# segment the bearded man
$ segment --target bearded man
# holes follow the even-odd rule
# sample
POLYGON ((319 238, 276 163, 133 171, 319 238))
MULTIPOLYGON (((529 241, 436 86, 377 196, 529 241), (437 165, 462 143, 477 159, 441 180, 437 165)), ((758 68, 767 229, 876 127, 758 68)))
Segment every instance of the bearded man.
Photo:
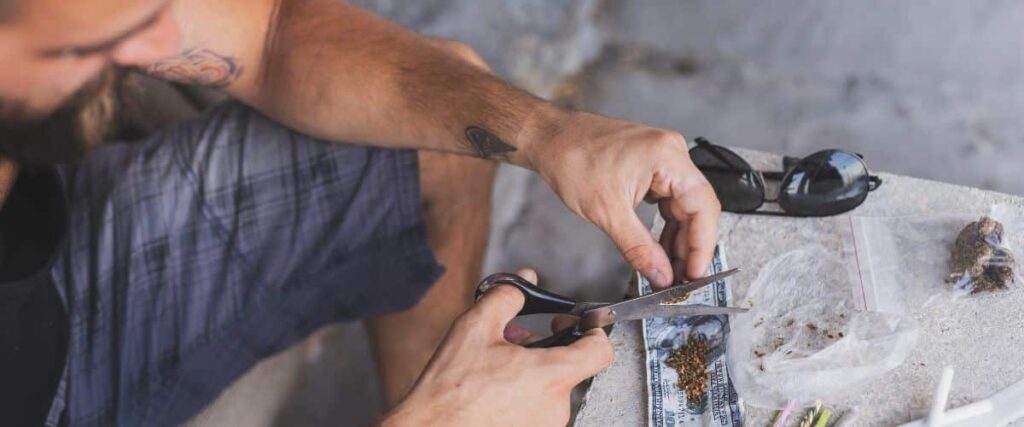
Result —
POLYGON ((539 172, 570 209, 606 232, 632 266, 663 288, 682 275, 697 277, 708 267, 715 242, 719 205, 710 186, 689 160, 685 139, 675 132, 557 107, 498 80, 470 47, 454 42, 423 37, 346 3, 329 0, 0 0, 0 417, 2 425, 167 425, 186 421, 252 365, 330 322, 367 318, 390 411, 380 419, 383 425, 556 425, 569 419, 569 389, 609 365, 614 355, 603 330, 592 331, 572 346, 533 350, 516 345, 526 334, 508 324, 524 301, 515 289, 499 287, 473 303, 488 227, 490 188, 497 160, 539 172), (177 123, 128 142, 112 133, 133 105, 125 101, 135 71, 186 85, 213 87, 233 98, 194 119, 177 123), (633 210, 644 199, 657 203, 668 223, 663 243, 654 241, 633 210))

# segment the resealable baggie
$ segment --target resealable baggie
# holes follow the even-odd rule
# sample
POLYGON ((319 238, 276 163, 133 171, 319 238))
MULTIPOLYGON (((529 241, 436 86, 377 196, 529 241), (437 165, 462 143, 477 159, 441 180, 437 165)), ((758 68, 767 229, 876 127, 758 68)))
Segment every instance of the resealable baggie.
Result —
POLYGON ((963 296, 1011 290, 1020 281, 1019 262, 1012 248, 1021 246, 1022 215, 1010 205, 995 205, 983 213, 888 217, 850 217, 861 287, 876 309, 890 312, 909 311, 949 302, 963 296))
POLYGON ((851 264, 832 248, 811 244, 782 254, 765 264, 741 301, 750 311, 732 317, 728 348, 728 367, 738 393, 746 403, 763 408, 777 408, 790 399, 807 406, 816 400, 839 401, 844 395, 857 392, 866 381, 879 377, 902 363, 915 345, 919 329, 912 317, 906 314, 865 310, 860 295, 851 291, 856 289, 855 279, 848 274, 851 264))

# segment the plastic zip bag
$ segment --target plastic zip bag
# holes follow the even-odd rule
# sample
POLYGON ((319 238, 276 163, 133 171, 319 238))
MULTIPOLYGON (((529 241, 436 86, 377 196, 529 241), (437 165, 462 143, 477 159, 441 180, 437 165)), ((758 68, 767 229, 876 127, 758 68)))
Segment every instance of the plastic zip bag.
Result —
POLYGON ((951 272, 946 281, 952 284, 954 293, 961 295, 990 291, 1007 290, 1015 281, 1015 258, 1004 236, 1004 226, 1002 222, 986 215, 964 227, 958 235, 952 250, 950 264, 951 272))
POLYGON ((850 217, 861 287, 869 297, 868 308, 889 312, 913 310, 985 290, 997 290, 994 282, 1019 283, 1019 265, 1012 248, 1021 245, 1021 219, 1008 205, 993 206, 986 215, 968 214, 904 217, 850 217))
POLYGON ((790 398, 806 405, 817 399, 835 402, 864 382, 882 375, 900 364, 914 347, 919 332, 915 321, 908 315, 861 310, 861 301, 852 294, 847 264, 823 246, 811 245, 782 254, 765 264, 743 299, 751 310, 733 319, 728 351, 729 370, 738 391, 746 403, 765 408, 776 408, 790 398))

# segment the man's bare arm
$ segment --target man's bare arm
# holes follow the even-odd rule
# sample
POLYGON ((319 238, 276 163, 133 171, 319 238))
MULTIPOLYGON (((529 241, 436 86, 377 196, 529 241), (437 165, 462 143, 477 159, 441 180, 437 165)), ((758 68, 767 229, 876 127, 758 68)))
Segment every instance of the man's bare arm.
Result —
POLYGON ((531 141, 548 139, 566 112, 504 82, 443 48, 438 42, 395 25, 357 7, 333 0, 270 0, 248 1, 228 0, 181 0, 176 12, 185 30, 185 52, 149 67, 150 73, 167 79, 218 87, 287 125, 321 138, 380 146, 437 150, 505 160, 527 167, 531 165, 520 149, 531 141), (238 28, 249 36, 232 36, 231 28, 238 28), (217 23, 205 23, 218 15, 217 23), (209 28, 216 29, 216 33, 205 34, 209 28), (237 11, 225 17, 227 10, 237 11))
POLYGON ((677 132, 581 112, 564 110, 507 84, 430 39, 390 23, 370 13, 338 0, 176 0, 175 11, 182 26, 184 53, 149 66, 152 73, 175 80, 216 86, 292 128, 325 139, 380 146, 437 150, 503 160, 538 171, 569 208, 607 233, 628 262, 660 288, 669 286, 676 276, 700 277, 706 271, 714 251, 720 207, 710 185, 689 159, 685 139, 677 132), (662 243, 655 241, 633 210, 644 200, 657 201, 667 224, 662 243))

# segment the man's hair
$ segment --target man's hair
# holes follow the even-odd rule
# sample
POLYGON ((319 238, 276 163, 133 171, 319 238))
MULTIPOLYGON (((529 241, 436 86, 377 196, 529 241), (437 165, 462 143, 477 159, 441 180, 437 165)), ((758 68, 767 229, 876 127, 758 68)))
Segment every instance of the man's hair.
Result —
POLYGON ((43 167, 55 164, 76 162, 90 148, 100 143, 116 123, 116 113, 119 101, 125 98, 135 85, 126 77, 127 70, 111 66, 104 70, 99 76, 83 86, 59 108, 47 114, 32 111, 22 102, 0 99, 0 157, 17 163, 24 167, 43 167))

